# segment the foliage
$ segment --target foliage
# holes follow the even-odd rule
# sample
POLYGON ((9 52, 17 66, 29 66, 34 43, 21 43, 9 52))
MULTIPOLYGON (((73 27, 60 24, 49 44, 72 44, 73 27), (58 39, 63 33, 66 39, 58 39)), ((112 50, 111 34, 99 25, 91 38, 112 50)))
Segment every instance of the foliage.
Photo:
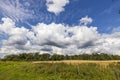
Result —
POLYGON ((25 53, 17 55, 14 54, 5 56, 3 59, 0 60, 7 61, 41 61, 56 60, 120 60, 120 56, 119 55, 115 55, 102 53, 101 54, 95 53, 91 54, 87 54, 83 53, 85 54, 73 55, 65 55, 53 54, 43 53, 45 54, 33 53, 25 53))

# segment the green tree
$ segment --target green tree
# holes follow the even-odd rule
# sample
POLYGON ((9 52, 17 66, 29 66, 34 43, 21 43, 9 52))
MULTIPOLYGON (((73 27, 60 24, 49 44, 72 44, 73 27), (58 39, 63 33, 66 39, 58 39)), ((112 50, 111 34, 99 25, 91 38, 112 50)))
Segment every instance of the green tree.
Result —
POLYGON ((46 60, 47 62, 50 58, 50 54, 46 53, 40 55, 40 60, 45 61, 46 60))
POLYGON ((64 55, 54 54, 51 56, 51 60, 63 60, 64 59, 64 55))

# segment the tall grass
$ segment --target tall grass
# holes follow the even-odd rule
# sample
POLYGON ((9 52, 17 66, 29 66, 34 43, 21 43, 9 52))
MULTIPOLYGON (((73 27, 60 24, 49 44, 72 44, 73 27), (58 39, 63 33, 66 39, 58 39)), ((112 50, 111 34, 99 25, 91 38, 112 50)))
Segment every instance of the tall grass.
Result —
POLYGON ((89 63, 73 65, 74 64, 57 63, 36 63, 36 64, 29 62, 0 62, 0 80, 120 80, 120 66, 119 62, 118 64, 111 64, 107 66, 104 66, 96 64, 89 63))

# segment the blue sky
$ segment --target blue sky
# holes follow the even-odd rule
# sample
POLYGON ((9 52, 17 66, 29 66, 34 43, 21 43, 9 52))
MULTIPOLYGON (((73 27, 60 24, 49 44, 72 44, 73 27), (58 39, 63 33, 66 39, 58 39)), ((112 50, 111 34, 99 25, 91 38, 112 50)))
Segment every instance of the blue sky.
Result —
MULTIPOLYGON (((98 42, 104 37, 108 39, 111 38, 111 42, 112 41, 115 41, 110 37, 112 37, 118 36, 117 38, 118 40, 120 28, 120 14, 118 14, 118 12, 120 8, 120 0, 94 0, 47 0, 1 0, 0 3, 0 39, 1 53, 3 54, 5 49, 6 50, 8 50, 8 46, 11 50, 13 48, 19 52, 22 51, 18 48, 15 47, 21 47, 21 49, 25 48, 23 46, 25 45, 17 44, 16 42, 21 43, 23 43, 19 41, 23 39, 18 40, 18 38, 16 38, 20 36, 17 32, 17 37, 13 39, 16 35, 16 33, 13 37, 13 33, 6 31, 8 30, 5 30, 10 28, 13 32, 15 29, 15 31, 19 28, 18 32, 23 30, 24 27, 26 31, 29 30, 28 34, 31 31, 34 35, 34 37, 38 37, 35 35, 38 35, 39 31, 35 31, 35 29, 33 28, 39 27, 37 28, 41 30, 41 27, 40 26, 50 27, 51 26, 59 26, 61 25, 65 27, 69 27, 67 35, 68 34, 72 34, 77 36, 79 34, 83 34, 84 38, 88 37, 90 35, 84 35, 86 31, 83 31, 83 33, 74 33, 74 28, 74 27, 79 26, 77 27, 87 26, 83 28, 88 31, 90 30, 97 35, 102 35, 100 37, 100 38, 97 37, 98 42), (83 17, 83 23, 85 23, 88 25, 81 25, 81 23, 80 21, 83 17), (9 40, 13 40, 13 41, 13 42, 9 42, 9 40), (8 41, 9 43, 7 44, 4 42, 8 41), (86 23, 86 19, 87 21, 89 23, 86 23), (14 43, 14 40, 17 41, 15 42, 14 43), (9 26, 12 25, 13 27, 9 26), (6 24, 8 23, 10 23, 10 24, 6 24), (4 27, 7 26, 6 28, 4 27), (72 27, 73 27, 73 28, 69 28, 72 27)), ((51 48, 54 53, 53 45, 54 47, 55 43, 57 47, 60 48, 56 50, 56 47, 55 50, 56 51, 60 52, 58 51, 60 50, 64 53, 68 50, 69 52, 69 48, 63 48, 59 47, 63 45, 57 45, 58 42, 54 42, 55 39, 54 38, 51 33, 51 38, 53 41, 53 42, 51 41, 50 43, 46 41, 44 45, 45 47, 44 46, 45 49, 49 48, 49 51, 51 48)), ((77 52, 80 53, 90 47, 89 51, 87 52, 94 51, 92 52, 96 51, 91 49, 93 49, 93 46, 88 44, 90 42, 91 42, 89 38, 87 42, 85 42, 81 43, 82 38, 79 37, 78 42, 80 41, 79 45, 80 44, 82 47, 82 43, 84 43, 83 46, 88 45, 87 48, 79 48, 82 50, 77 52)), ((36 47, 41 47, 42 44, 43 46, 41 39, 40 41, 40 45, 39 43, 35 43, 35 41, 32 42, 33 39, 32 39, 27 36, 26 42, 26 46, 29 42, 30 45, 34 45, 35 46, 35 50, 32 51, 42 51, 42 47, 40 50, 36 49, 36 47)), ((72 45, 76 45, 77 44, 72 42, 74 40, 70 39, 71 40, 71 43, 66 42, 66 44, 64 41, 60 43, 65 45, 64 46, 68 44, 72 45)), ((110 40, 103 40, 107 42, 105 44, 104 42, 102 46, 108 44, 112 46, 114 45, 109 44, 109 42, 110 40)), ((109 50, 105 49, 104 51, 102 48, 103 52, 108 52, 109 54, 109 50)), ((82 28, 78 28, 81 30, 82 31, 82 28)), ((46 36, 47 36, 48 39, 48 35, 43 35, 46 36)), ((97 50, 95 50, 99 52, 101 51, 97 50)), ((99 49, 99 46, 96 47, 99 49)), ((115 48, 115 52, 117 51, 115 48)), ((58 31, 55 29, 54 29, 54 30, 58 31)), ((96 43, 97 42, 93 43, 96 44, 96 43)), ((76 49, 75 46, 74 49, 76 49)), ((49 28, 52 29, 54 28, 49 28)), ((26 39, 26 36, 24 36, 25 37, 26 39)), ((56 39, 58 38, 57 36, 56 39)), ((94 47, 96 46, 95 44, 94 47)))
MULTIPOLYGON (((32 5, 30 6, 24 6, 24 8, 27 8, 29 10, 30 14, 33 12, 35 13, 31 15, 33 15, 32 18, 28 18, 24 20, 17 21, 18 26, 19 25, 23 25, 28 28, 30 28, 30 26, 27 26, 28 23, 32 25, 34 25, 38 23, 38 22, 42 22, 48 24, 53 23, 51 22, 59 23, 63 23, 69 25, 78 25, 79 23, 79 19, 87 15, 91 17, 92 17, 93 21, 94 20, 92 24, 93 26, 97 26, 100 33, 110 33, 111 31, 114 27, 118 27, 120 24, 120 18, 119 20, 120 15, 118 13, 119 7, 120 9, 119 3, 120 1, 118 0, 113 0, 115 1, 110 0, 104 1, 106 0, 90 0, 92 1, 84 0, 70 0, 69 4, 68 4, 64 7, 65 9, 66 10, 60 13, 61 14, 55 15, 54 13, 47 11, 46 4, 45 6, 46 2, 45 0, 34 0, 36 1, 28 0, 22 0, 19 2, 23 5, 25 5, 24 2, 27 1, 32 5)), ((6 16, 11 18, 9 14, 7 15, 1 10, 0 18, 5 17, 3 16, 7 17, 6 16)), ((11 0, 7 0, 12 2, 14 2, 11 0)))

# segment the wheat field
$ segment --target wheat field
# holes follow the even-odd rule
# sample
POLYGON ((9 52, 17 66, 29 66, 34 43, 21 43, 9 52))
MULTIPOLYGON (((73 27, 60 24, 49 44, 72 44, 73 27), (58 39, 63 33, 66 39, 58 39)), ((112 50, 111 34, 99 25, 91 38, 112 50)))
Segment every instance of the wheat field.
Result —
POLYGON ((113 64, 114 62, 114 64, 119 63, 120 63, 120 60, 110 60, 102 61, 98 60, 100 61, 96 60, 64 60, 60 61, 35 61, 32 63, 60 63, 73 64, 86 64, 90 63, 102 65, 106 65, 113 64))

